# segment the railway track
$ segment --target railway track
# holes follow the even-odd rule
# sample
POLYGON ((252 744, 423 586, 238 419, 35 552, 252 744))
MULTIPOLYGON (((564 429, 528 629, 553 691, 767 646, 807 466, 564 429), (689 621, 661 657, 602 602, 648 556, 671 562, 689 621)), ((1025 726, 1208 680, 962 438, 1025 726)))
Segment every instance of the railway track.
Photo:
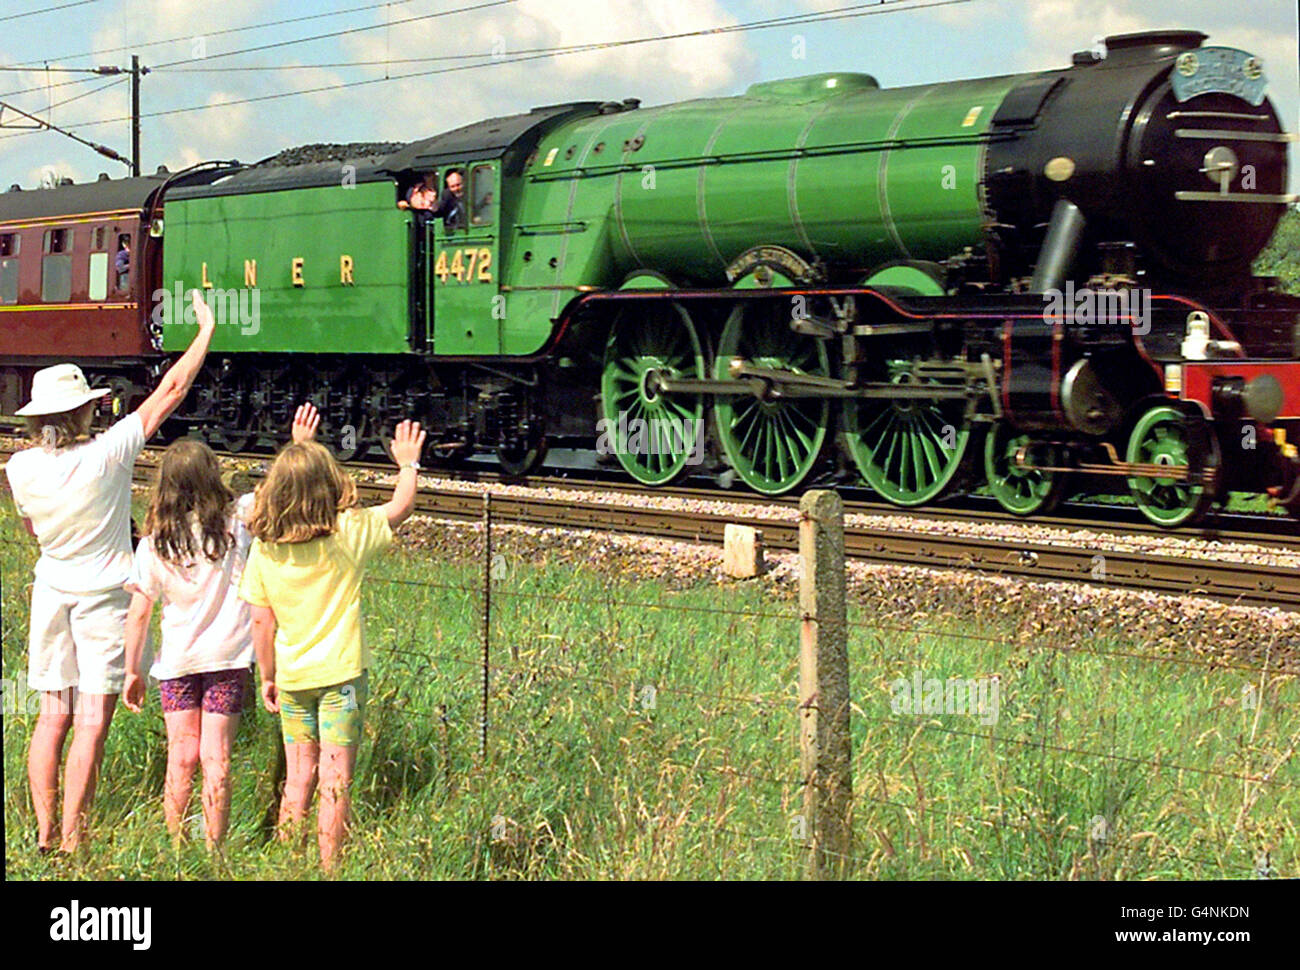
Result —
MULTIPOLYGON (((1134 506, 1088 501, 1065 502, 1054 514, 1021 517, 1002 510, 990 496, 964 495, 922 508, 903 508, 874 498, 869 488, 812 482, 807 487, 834 487, 842 494, 847 515, 889 516, 979 526, 1026 525, 1073 530, 1083 528, 1132 539, 1173 535, 1216 542, 1262 545, 1300 552, 1300 521, 1283 513, 1249 513, 1212 511, 1201 525, 1170 531, 1150 523, 1134 506)), ((477 468, 472 464, 431 470, 438 478, 571 491, 598 491, 635 496, 654 496, 696 501, 725 502, 776 508, 798 507, 798 497, 774 497, 699 483, 648 488, 627 480, 615 471, 587 470, 554 470, 513 480, 487 467, 477 468)), ((391 464, 358 460, 345 463, 350 468, 364 472, 391 474, 391 464)), ((226 459, 262 463, 274 457, 264 452, 246 453, 217 452, 226 459)), ((13 419, 0 418, 0 435, 22 435, 22 427, 13 419)), ((6 456, 8 445, 0 438, 0 461, 6 456)), ((146 454, 159 449, 147 447, 146 454)))
MULTIPOLYGON (((1112 587, 1176 594, 1193 594, 1242 605, 1300 611, 1300 570, 1277 567, 1053 545, 1017 543, 977 536, 948 536, 910 533, 884 527, 846 525, 845 544, 847 558, 874 563, 968 570, 1039 581, 1090 582, 1112 587), (1104 582, 1098 582, 1099 556, 1104 555, 1104 582)), ((792 551, 798 548, 798 523, 761 516, 714 515, 696 510, 679 511, 552 498, 493 494, 492 521, 554 528, 611 531, 697 542, 721 543, 726 523, 738 523, 760 529, 767 548, 792 551)), ((417 511, 442 518, 472 522, 483 518, 482 495, 455 490, 422 488, 417 498, 417 511)), ((367 498, 387 499, 388 486, 364 485, 360 489, 367 498)))
MULTIPOLYGON (((973 571, 1040 582, 1078 582, 1114 588, 1203 597, 1238 605, 1300 611, 1300 570, 1296 568, 1117 550, 1103 545, 1063 545, 969 534, 954 535, 904 530, 895 525, 851 520, 846 526, 846 557, 864 562, 973 571)), ((762 531, 765 547, 776 550, 798 549, 798 526, 788 509, 798 501, 691 488, 643 490, 629 484, 532 477, 526 484, 569 492, 573 497, 527 494, 505 488, 492 494, 493 521, 547 528, 614 532, 694 542, 720 543, 727 523, 746 524, 762 531), (618 504, 581 497, 576 493, 594 490, 698 500, 688 509, 663 508, 656 504, 618 504), (718 500, 755 508, 755 514, 738 514, 718 500)), ((424 483, 415 503, 419 513, 454 521, 475 522, 483 517, 482 493, 424 483)), ((951 519, 973 524, 981 520, 962 510, 942 508, 913 512, 867 502, 847 501, 846 514, 951 519)), ((1300 540, 1289 536, 1214 531, 1208 537, 1300 550, 1300 540)), ((359 482, 363 501, 386 501, 391 486, 359 482)), ((1161 532, 1135 524, 1104 528, 1105 533, 1140 535, 1161 532)), ((135 469, 137 483, 149 483, 153 464, 148 452, 135 469)), ((1057 524, 1078 530, 1078 520, 1034 519, 1034 525, 1057 524)), ((983 522, 1025 521, 995 513, 983 513, 983 522)), ((504 484, 498 476, 481 472, 470 476, 487 484, 504 484)), ((353 465, 358 470, 392 472, 391 466, 353 465)), ((7 459, 8 450, 0 445, 0 459, 7 459)), ((241 456, 263 462, 266 456, 241 456)))
MULTIPOLYGON (((966 495, 921 508, 904 508, 871 498, 868 489, 827 483, 808 486, 837 488, 844 500, 846 514, 916 519, 967 525, 997 525, 1034 526, 1072 530, 1086 528, 1108 535, 1135 539, 1177 536, 1215 542, 1263 545, 1300 553, 1300 521, 1284 514, 1212 512, 1201 525, 1172 531, 1153 525, 1133 507, 1095 502, 1065 502, 1057 514, 1023 517, 1006 512, 987 496, 966 495)), ((708 502, 722 502, 774 508, 798 508, 798 496, 765 496, 758 493, 692 484, 648 488, 612 473, 532 474, 523 479, 509 478, 495 471, 464 466, 430 470, 437 478, 578 492, 595 491, 641 497, 646 496, 708 502)), ((392 474, 392 464, 356 461, 347 463, 347 467, 364 472, 392 474)), ((223 454, 232 459, 254 462, 268 462, 268 454, 223 454)))

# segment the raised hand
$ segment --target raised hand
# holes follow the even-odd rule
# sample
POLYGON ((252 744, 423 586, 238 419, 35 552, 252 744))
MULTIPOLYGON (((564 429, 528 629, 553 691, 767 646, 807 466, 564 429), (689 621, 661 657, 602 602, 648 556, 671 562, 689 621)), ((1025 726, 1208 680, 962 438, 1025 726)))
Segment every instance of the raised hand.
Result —
POLYGON ((394 460, 400 467, 418 461, 423 449, 426 437, 426 432, 422 430, 418 422, 404 420, 397 425, 391 447, 391 453, 394 460))
POLYGON ((200 331, 212 332, 215 328, 215 319, 211 309, 202 297, 202 293, 199 289, 191 290, 192 305, 200 331))
POLYGON ((309 402, 301 405, 297 408, 291 427, 292 440, 295 444, 313 440, 320 422, 318 410, 314 405, 309 402))

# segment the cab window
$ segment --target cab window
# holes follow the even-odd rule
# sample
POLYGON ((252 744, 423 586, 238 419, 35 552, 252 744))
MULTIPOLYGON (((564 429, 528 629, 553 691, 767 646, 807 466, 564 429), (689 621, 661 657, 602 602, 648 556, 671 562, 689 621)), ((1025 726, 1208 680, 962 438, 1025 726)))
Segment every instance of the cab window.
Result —
POLYGON ((495 171, 491 165, 480 165, 472 168, 469 190, 471 205, 471 223, 475 226, 490 225, 496 221, 495 171))

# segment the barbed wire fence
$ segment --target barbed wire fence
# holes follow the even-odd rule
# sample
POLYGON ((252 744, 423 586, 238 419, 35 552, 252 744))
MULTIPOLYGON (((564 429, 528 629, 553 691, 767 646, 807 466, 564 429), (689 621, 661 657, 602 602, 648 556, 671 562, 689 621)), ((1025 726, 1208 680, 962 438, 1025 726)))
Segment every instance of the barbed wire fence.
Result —
MULTIPOLYGON (((472 773, 486 779, 530 761, 541 771, 566 771, 587 792, 607 788, 609 812, 640 812, 627 831, 667 825, 682 791, 663 779, 690 779, 698 812, 683 824, 714 849, 722 836, 761 855, 770 871, 819 878, 890 875, 900 856, 931 863, 923 872, 947 872, 949 852, 967 872, 987 876, 995 855, 1020 856, 1036 878, 1107 878, 1148 866, 1196 865, 1222 879, 1293 875, 1294 830, 1268 841, 1250 834, 1246 823, 1262 799, 1300 787, 1292 766, 1300 735, 1292 722, 1273 752, 1253 748, 1265 710, 1300 673, 1291 657, 1274 663, 1271 643, 1262 663, 1097 648, 1090 644, 949 630, 936 626, 848 618, 842 506, 834 492, 811 492, 801 505, 800 604, 797 610, 718 607, 621 596, 612 583, 596 598, 514 583, 509 558, 493 546, 490 493, 486 494, 477 561, 466 582, 442 582, 375 571, 367 604, 377 668, 368 715, 377 739, 396 718, 432 737, 426 781, 452 791, 472 773), (1199 758, 1197 751, 1120 750, 1114 724, 1109 748, 1065 743, 1059 735, 1066 706, 1089 707, 1063 668, 1082 659, 1110 668, 1151 663, 1233 680, 1248 725, 1228 757, 1199 758), (660 614, 676 617, 687 632, 725 621, 729 630, 784 630, 784 640, 752 684, 726 678, 713 690, 671 665, 672 644, 651 641, 652 656, 642 668, 601 673, 601 651, 623 652, 639 621, 660 614), (1172 772, 1186 791, 1204 783, 1232 783, 1242 790, 1231 830, 1203 831, 1181 842, 1160 832, 1168 817, 1135 817, 1126 810, 1138 786, 1172 772), (935 644, 960 644, 1012 654, 1026 650, 1039 658, 1047 679, 1036 710, 1020 707, 1008 727, 999 718, 1003 674, 937 678, 935 644), (594 746, 584 752, 571 727, 559 742, 550 736, 554 710, 578 688, 600 699, 578 715, 621 720, 615 757, 594 746), (850 679, 874 648, 909 676, 866 685, 850 679), (653 738, 668 706, 694 729, 657 748, 636 739, 653 738), (1045 795, 1063 780, 1059 765, 1100 785, 1103 792, 1045 795), (1013 776, 1036 756, 1041 791, 1031 798, 1013 776), (933 759, 963 744, 964 761, 935 777, 933 759), (978 811, 954 794, 991 784, 996 797, 980 795, 978 811), (540 756, 553 744, 569 744, 561 759, 540 756), (629 778, 657 783, 656 791, 633 791, 629 778), (741 737, 756 720, 763 730, 741 737)), ((508 791, 481 809, 486 831, 477 833, 485 858, 522 872, 530 849, 558 842, 568 817, 539 814, 528 825, 517 820, 528 800, 508 791)), ((25 638, 13 608, 30 584, 30 574, 16 577, 0 558, 0 585, 5 591, 4 639, 25 638)), ((720 640, 703 645, 715 672, 740 663, 741 653, 720 640)), ((0 537, 32 559, 35 543, 0 537)))

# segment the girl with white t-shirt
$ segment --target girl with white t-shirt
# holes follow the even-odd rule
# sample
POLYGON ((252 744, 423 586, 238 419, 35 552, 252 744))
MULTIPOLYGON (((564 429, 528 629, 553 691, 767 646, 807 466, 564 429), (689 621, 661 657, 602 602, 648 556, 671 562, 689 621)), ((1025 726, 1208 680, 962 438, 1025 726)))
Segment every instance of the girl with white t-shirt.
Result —
POLYGON ((230 764, 233 741, 249 690, 253 649, 250 610, 236 595, 252 539, 243 522, 254 496, 248 494, 239 502, 222 480, 218 457, 204 444, 191 438, 174 442, 163 454, 130 581, 124 587, 132 596, 126 627, 126 679, 123 699, 128 708, 139 713, 146 692, 141 670, 149 624, 156 603, 162 602, 162 647, 149 672, 158 681, 168 742, 168 757, 164 797, 164 820, 173 837, 181 836, 197 765, 203 768, 203 814, 208 848, 219 846, 226 832, 230 801, 230 764))

